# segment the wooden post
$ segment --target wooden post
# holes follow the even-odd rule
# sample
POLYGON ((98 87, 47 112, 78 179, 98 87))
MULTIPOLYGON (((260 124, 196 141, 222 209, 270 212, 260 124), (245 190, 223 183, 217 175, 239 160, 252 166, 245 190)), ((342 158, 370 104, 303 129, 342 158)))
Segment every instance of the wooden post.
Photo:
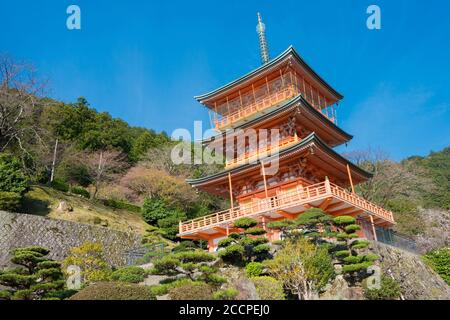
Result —
POLYGON ((326 176, 325 179, 325 186, 326 192, 327 194, 331 194, 331 187, 330 182, 328 176, 326 176))
POLYGON ((256 96, 254 88, 254 84, 252 82, 252 89, 254 100, 255 105, 256 103, 256 96))
POLYGON ((347 164, 347 171, 349 179, 351 185, 352 193, 355 194, 355 191, 352 179, 350 168, 349 164, 347 164))
POLYGON ((377 239, 376 231, 373 219, 373 217, 374 216, 370 215, 370 220, 372 228, 373 236, 375 241, 379 241, 377 239))
POLYGON ((231 174, 230 172, 228 173, 229 187, 230 203, 230 207, 232 210, 234 206, 233 201, 232 184, 231 178, 231 174))
POLYGON ((268 95, 270 95, 270 89, 267 76, 265 77, 267 89, 268 95))
POLYGON ((241 90, 239 90, 240 104, 242 108, 243 105, 241 93, 241 90))
POLYGON ((263 178, 265 190, 265 195, 267 199, 268 197, 268 193, 267 184, 265 172, 265 169, 263 161, 261 161, 261 165, 262 169, 263 178))

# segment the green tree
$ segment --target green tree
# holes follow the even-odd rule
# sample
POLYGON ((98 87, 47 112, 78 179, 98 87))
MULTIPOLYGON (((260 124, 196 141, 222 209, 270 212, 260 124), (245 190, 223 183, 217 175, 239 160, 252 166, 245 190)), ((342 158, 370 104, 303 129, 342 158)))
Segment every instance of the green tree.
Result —
POLYGON ((81 275, 84 283, 89 283, 99 281, 104 281, 109 279, 111 271, 104 257, 103 251, 103 247, 100 243, 86 242, 79 246, 72 248, 68 256, 63 261, 63 266, 65 270, 71 265, 77 265, 81 270, 81 275))
POLYGON ((262 228, 257 227, 258 223, 256 220, 249 218, 242 218, 234 221, 234 227, 243 230, 238 233, 232 233, 226 238, 219 241, 218 246, 223 250, 219 250, 219 257, 221 257, 224 262, 238 266, 242 266, 254 261, 262 261, 270 256, 269 252, 270 249, 267 238, 261 236, 267 232, 262 228))
POLYGON ((0 155, 0 192, 13 192, 22 195, 28 190, 28 181, 23 172, 22 166, 19 160, 10 154, 2 153, 0 155))
POLYGON ((150 271, 154 274, 166 275, 172 277, 182 276, 192 281, 201 281, 212 284, 217 285, 225 282, 225 279, 217 275, 218 269, 211 264, 216 260, 216 257, 203 251, 182 251, 184 252, 173 253, 155 261, 153 269, 150 271))
POLYGON ((57 299, 64 296, 64 287, 65 283, 59 262, 54 261, 46 257, 50 251, 41 247, 26 247, 24 248, 18 248, 12 251, 12 255, 11 262, 19 266, 18 268, 8 269, 0 271, 0 285, 5 286, 6 290, 0 290, 0 296, 4 299, 25 300, 57 299))
POLYGON ((315 244, 305 238, 286 242, 282 248, 276 255, 273 260, 268 260, 267 264, 269 272, 272 276, 278 280, 293 294, 297 296, 299 300, 310 300, 315 298, 322 290, 334 274, 334 268, 332 263, 332 259, 328 252, 327 248, 315 244))

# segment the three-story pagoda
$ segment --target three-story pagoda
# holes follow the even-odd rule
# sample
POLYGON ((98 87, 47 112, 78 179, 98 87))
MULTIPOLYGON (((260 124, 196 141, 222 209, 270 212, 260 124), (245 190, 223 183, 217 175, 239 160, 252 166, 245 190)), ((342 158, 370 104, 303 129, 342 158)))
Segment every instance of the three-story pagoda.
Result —
MULTIPOLYGON (((224 170, 216 174, 188 181, 193 187, 230 199, 230 209, 188 221, 179 223, 179 236, 185 239, 206 240, 210 251, 216 250, 218 241, 232 232, 238 231, 232 223, 241 217, 250 217, 258 220, 264 229, 268 222, 295 218, 310 208, 320 208, 332 216, 348 215, 356 217, 361 229, 360 236, 377 241, 377 230, 381 228, 387 229, 395 224, 392 213, 362 198, 355 193, 354 186, 371 178, 371 174, 365 171, 335 152, 333 148, 351 140, 352 136, 338 127, 335 106, 343 97, 313 70, 292 47, 270 60, 262 22, 259 13, 257 29, 260 41, 262 65, 244 76, 211 92, 195 97, 202 104, 211 110, 214 116, 212 122, 219 135, 205 141, 205 145, 221 143, 233 136, 233 132, 241 132, 246 130, 277 129, 280 137, 273 142, 269 140, 255 148, 246 139, 243 147, 235 148, 226 159, 224 170), (274 175, 265 174, 275 149, 279 168, 274 175)), ((269 241, 281 238, 279 232, 267 230, 269 241)))

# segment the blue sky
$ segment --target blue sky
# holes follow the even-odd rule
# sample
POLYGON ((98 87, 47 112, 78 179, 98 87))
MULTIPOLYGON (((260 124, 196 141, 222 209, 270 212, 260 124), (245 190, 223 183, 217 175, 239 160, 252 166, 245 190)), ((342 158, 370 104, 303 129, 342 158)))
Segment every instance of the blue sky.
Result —
POLYGON ((177 128, 193 129, 193 120, 203 120, 209 125, 207 112, 192 97, 207 92, 244 74, 260 65, 256 27, 256 12, 261 11, 266 27, 271 56, 276 56, 292 44, 308 63, 345 97, 338 110, 339 126, 356 137, 341 152, 371 148, 381 149, 397 160, 410 155, 425 155, 450 145, 450 100, 449 96, 450 52, 450 2, 442 0, 428 1, 397 0, 285 1, 256 0, 252 1, 148 1, 64 0, 16 1, 0 0, 0 51, 35 64, 40 74, 50 80, 49 96, 69 102, 83 95, 97 110, 106 111, 132 124, 170 133, 177 128), (371 4, 379 4, 382 14, 382 30, 373 31, 366 29, 366 9, 371 4), (66 9, 71 3, 81 7, 82 29, 70 31, 66 28, 66 9))

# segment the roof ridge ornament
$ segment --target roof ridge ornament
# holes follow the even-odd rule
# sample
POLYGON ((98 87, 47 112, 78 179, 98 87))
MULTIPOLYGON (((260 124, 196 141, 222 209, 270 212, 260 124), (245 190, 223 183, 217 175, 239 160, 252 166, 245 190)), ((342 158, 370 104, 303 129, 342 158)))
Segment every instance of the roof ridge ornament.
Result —
POLYGON ((258 11, 257 15, 258 19, 258 23, 256 29, 259 39, 260 51, 262 64, 264 64, 268 63, 270 59, 268 46, 265 35, 265 25, 262 21, 262 19, 260 14, 258 11))

